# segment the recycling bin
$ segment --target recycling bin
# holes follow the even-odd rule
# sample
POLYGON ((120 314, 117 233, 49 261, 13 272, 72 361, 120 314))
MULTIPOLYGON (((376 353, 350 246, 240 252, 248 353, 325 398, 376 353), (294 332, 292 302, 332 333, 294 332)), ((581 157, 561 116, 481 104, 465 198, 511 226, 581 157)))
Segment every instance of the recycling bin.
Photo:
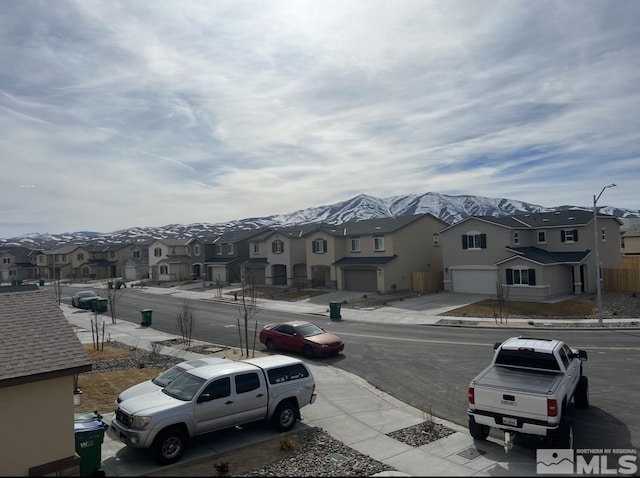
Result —
POLYGON ((142 320, 141 325, 144 326, 151 326, 152 324, 152 310, 150 309, 143 309, 145 310, 141 310, 141 314, 142 320))
POLYGON ((112 281, 108 281, 107 284, 108 285, 108 289, 113 289, 113 287, 114 285, 112 281))
POLYGON ((101 447, 104 440, 105 431, 108 426, 102 420, 102 416, 96 411, 92 412, 74 414, 75 451, 80 456, 80 476, 86 477, 99 475, 101 470, 101 447))
POLYGON ((40 279, 39 282, 39 286, 45 286, 45 281, 44 279, 40 279))
POLYGON ((97 299, 92 299, 92 310, 97 313, 103 313, 107 312, 108 300, 109 299, 103 298, 95 298, 97 299))
POLYGON ((332 302, 334 301, 330 302, 330 319, 333 320, 340 320, 341 318, 341 302, 332 302))

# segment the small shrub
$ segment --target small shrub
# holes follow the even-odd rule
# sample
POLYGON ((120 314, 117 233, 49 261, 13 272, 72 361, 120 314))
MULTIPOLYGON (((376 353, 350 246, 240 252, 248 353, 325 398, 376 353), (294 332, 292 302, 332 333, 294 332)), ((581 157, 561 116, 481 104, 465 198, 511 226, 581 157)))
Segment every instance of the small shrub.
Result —
POLYGON ((280 450, 291 450, 295 449, 297 445, 294 439, 290 437, 282 437, 279 442, 279 446, 280 450))
POLYGON ((367 299, 368 297, 367 293, 366 295, 365 293, 363 296, 364 299, 367 299))
POLYGON ((214 467, 219 475, 224 475, 228 473, 229 471, 229 463, 227 462, 222 462, 214 464, 214 467))
POLYGON ((146 365, 142 362, 138 362, 138 369, 142 369, 146 367, 146 365))

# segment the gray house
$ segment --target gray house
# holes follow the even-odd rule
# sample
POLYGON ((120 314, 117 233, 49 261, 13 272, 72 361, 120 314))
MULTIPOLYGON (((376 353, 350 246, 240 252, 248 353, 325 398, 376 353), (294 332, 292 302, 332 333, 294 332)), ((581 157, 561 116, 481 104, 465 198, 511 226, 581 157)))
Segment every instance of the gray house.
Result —
MULTIPOLYGON (((592 212, 577 210, 546 212, 497 217, 487 216, 473 216, 440 230, 440 241, 442 246, 445 290, 493 295, 497 295, 498 290, 507 290, 509 299, 538 301, 570 294, 592 293, 596 291, 595 231, 592 212)), ((598 215, 598 236, 601 268, 620 268, 620 220, 614 216, 598 215)))
POLYGON ((241 276, 242 264, 249 259, 249 244, 253 237, 260 235, 266 230, 264 228, 256 229, 237 230, 225 232, 215 240, 215 248, 213 257, 204 262, 205 270, 206 280, 211 281, 219 281, 224 284, 237 283, 241 281, 241 276))

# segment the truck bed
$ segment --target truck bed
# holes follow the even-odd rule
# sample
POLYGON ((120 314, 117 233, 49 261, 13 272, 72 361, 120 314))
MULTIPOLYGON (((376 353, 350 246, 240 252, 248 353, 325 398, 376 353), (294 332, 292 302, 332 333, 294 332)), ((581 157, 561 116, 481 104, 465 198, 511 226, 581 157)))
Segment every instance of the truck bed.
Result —
POLYGON ((542 395, 546 395, 551 392, 555 391, 563 376, 561 372, 551 372, 520 369, 495 365, 486 368, 475 380, 474 386, 479 387, 487 387, 495 389, 510 390, 522 393, 526 393, 542 395))

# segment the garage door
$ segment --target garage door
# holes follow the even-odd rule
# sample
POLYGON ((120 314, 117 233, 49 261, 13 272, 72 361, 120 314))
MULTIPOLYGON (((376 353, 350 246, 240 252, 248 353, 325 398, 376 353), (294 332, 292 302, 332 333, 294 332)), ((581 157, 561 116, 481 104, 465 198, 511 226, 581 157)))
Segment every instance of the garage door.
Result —
POLYGON ((373 292, 377 292, 377 275, 376 270, 344 270, 344 277, 345 281, 344 290, 350 291, 373 292))
POLYGON ((457 269, 452 269, 452 286, 453 292, 458 292, 496 295, 496 283, 498 279, 498 273, 497 269, 457 269))

